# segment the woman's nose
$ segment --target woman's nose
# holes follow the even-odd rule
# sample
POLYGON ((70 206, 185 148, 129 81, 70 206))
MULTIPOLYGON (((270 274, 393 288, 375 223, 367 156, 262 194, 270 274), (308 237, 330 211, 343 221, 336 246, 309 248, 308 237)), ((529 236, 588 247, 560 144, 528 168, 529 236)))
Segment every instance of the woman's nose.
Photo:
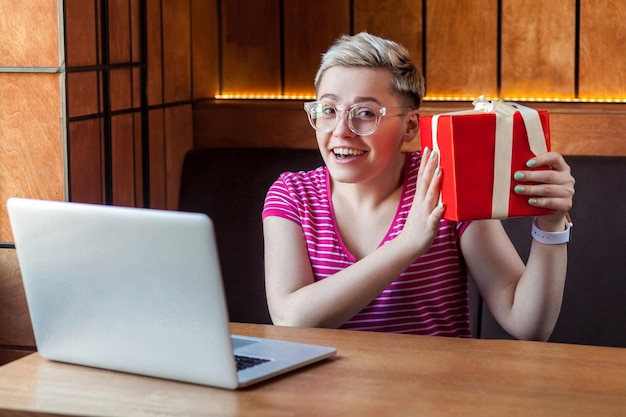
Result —
POLYGON ((337 125, 333 131, 333 135, 340 137, 344 137, 353 136, 354 134, 350 128, 348 124, 347 116, 348 112, 344 111, 340 115, 338 120, 337 125))

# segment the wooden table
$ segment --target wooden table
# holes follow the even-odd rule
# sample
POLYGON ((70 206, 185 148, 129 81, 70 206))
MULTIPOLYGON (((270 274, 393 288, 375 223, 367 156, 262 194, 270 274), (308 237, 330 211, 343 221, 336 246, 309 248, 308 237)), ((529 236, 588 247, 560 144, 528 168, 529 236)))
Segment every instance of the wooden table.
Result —
POLYGON ((309 416, 479 416, 626 416, 626 349, 531 342, 442 338, 317 329, 303 329, 244 324, 232 324, 234 333, 335 346, 339 350, 336 357, 242 391, 232 391, 52 362, 33 354, 0 368, 0 415, 35 416, 43 415, 126 416, 309 416))

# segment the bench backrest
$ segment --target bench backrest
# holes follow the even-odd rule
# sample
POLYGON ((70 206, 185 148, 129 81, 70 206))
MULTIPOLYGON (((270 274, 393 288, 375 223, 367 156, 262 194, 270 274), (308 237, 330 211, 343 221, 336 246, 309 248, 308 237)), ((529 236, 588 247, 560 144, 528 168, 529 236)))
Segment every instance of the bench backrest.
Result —
MULTIPOLYGON (((186 157, 183 170, 180 199, 180 210, 206 212, 215 222, 231 319, 235 321, 270 323, 265 301, 261 212, 266 191, 281 172, 293 170, 306 170, 322 165, 318 150, 270 148, 209 148, 190 151, 186 157)), ((626 224, 626 196, 624 192, 626 177, 626 157, 566 156, 576 180, 576 193, 571 213, 574 221, 574 240, 569 246, 569 266, 562 311, 551 341, 626 347, 626 224)), ((487 309, 483 307, 476 292, 472 290, 470 297, 473 333, 480 338, 496 338, 509 337, 497 324, 487 309)), ((504 221, 504 226, 522 257, 526 258, 531 244, 530 219, 510 219, 504 221)))
POLYGON ((185 157, 181 181, 179 210, 206 213, 214 223, 230 317, 231 321, 263 323, 271 323, 265 299, 263 249, 263 237, 261 215, 265 195, 268 189, 281 173, 287 171, 313 169, 323 164, 318 150, 271 148, 210 148, 190 151, 185 157))

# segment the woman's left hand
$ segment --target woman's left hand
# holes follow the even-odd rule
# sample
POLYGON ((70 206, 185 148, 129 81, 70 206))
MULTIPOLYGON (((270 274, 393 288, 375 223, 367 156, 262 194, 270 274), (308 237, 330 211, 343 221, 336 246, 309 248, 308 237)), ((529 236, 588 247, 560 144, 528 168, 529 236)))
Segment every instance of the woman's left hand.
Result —
POLYGON ((564 216, 572 207, 575 180, 571 174, 570 168, 560 153, 550 152, 530 159, 526 165, 532 168, 546 166, 552 168, 548 170, 525 170, 517 171, 514 175, 514 180, 525 182, 521 184, 516 184, 514 188, 516 194, 527 195, 529 204, 535 206, 554 210, 554 214, 537 217, 539 228, 547 231, 554 230, 562 230, 564 216), (538 184, 527 184, 526 181, 538 184))

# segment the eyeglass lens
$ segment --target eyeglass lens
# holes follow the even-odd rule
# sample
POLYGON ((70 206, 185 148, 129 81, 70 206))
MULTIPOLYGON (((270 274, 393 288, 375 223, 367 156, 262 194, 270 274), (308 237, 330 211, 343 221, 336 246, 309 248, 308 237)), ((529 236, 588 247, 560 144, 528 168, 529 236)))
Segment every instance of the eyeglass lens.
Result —
POLYGON ((338 108, 332 104, 317 102, 312 104, 308 112, 309 118, 312 125, 315 129, 326 132, 329 132, 335 129, 344 113, 347 112, 347 121, 348 125, 353 132, 360 135, 364 135, 372 133, 376 129, 381 113, 379 109, 378 111, 365 104, 356 104, 345 110, 338 108))

